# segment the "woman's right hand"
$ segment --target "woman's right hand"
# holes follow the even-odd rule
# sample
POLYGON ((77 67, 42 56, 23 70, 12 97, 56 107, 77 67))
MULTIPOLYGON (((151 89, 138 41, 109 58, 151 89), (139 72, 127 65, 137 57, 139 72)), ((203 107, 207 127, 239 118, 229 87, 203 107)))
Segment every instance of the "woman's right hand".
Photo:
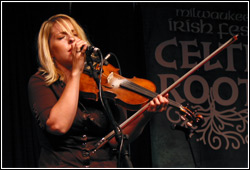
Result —
POLYGON ((75 42, 71 45, 72 47, 72 75, 79 74, 81 74, 83 72, 85 60, 86 58, 86 53, 85 53, 87 49, 88 45, 87 42, 84 41, 78 38, 76 38, 75 42))

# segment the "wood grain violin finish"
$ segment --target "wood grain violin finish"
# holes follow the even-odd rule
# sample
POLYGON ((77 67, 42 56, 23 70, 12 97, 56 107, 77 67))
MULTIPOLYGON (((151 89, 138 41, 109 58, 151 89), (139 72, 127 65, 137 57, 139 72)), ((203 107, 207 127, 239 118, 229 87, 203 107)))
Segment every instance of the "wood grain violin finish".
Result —
MULTIPOLYGON (((140 78, 134 77, 129 79, 119 75, 119 70, 110 64, 106 65, 103 65, 103 72, 101 78, 101 83, 104 97, 110 98, 115 101, 115 103, 124 107, 129 110, 136 110, 146 104, 149 100, 147 93, 155 92, 156 88, 155 84, 148 80, 140 78)), ((99 89, 97 84, 93 78, 88 74, 84 73, 81 75, 80 86, 80 92, 83 97, 87 99, 96 100, 96 102, 99 98, 99 89)), ((96 70, 100 70, 99 65, 96 65, 96 70)))

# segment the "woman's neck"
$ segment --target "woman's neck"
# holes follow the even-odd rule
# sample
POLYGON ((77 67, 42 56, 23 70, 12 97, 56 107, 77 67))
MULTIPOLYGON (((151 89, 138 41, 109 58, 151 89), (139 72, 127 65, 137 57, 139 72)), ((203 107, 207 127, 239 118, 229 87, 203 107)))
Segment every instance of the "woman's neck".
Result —
POLYGON ((69 79, 71 75, 71 71, 72 73, 71 68, 67 68, 62 65, 57 63, 57 66, 59 70, 63 73, 64 77, 64 81, 66 84, 69 79))

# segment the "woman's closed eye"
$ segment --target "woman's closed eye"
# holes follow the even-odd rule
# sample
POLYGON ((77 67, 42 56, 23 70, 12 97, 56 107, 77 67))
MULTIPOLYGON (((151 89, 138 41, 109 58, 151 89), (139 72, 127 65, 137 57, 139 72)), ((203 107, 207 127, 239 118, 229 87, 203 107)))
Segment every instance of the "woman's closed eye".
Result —
POLYGON ((58 37, 59 41, 60 40, 66 37, 65 35, 63 36, 58 37))

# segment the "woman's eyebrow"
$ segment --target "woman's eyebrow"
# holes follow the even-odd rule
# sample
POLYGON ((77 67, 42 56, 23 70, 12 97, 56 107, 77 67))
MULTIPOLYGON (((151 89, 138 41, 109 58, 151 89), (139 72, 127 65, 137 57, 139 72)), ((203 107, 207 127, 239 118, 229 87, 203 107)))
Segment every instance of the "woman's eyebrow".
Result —
MULTIPOLYGON (((68 34, 68 31, 62 31, 58 33, 56 34, 68 34)), ((70 31, 73 33, 77 33, 76 32, 74 29, 70 31)))

